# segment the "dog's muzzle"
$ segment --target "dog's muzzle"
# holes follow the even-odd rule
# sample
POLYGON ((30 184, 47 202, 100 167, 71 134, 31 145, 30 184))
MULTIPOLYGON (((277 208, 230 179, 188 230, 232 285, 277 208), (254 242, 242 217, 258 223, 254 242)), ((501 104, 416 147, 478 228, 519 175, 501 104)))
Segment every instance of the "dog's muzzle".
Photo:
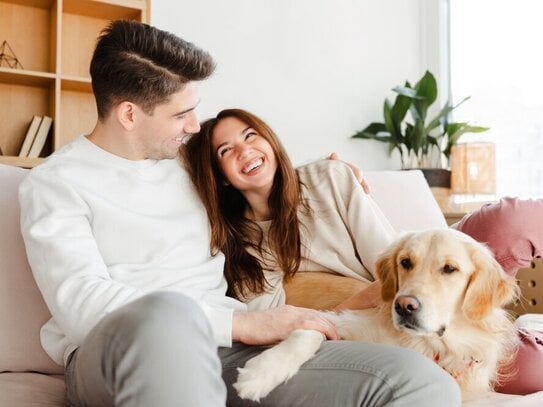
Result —
POLYGON ((399 325, 409 329, 415 330, 419 330, 420 326, 418 318, 419 312, 420 314, 421 305, 420 301, 414 296, 404 295, 406 296, 398 296, 395 300, 394 305, 394 309, 397 316, 396 320, 399 325))
MULTIPOLYGON (((394 302, 394 308, 396 315, 395 321, 398 327, 408 329, 420 334, 426 332, 426 334, 430 333, 420 324, 420 316, 422 305, 416 296, 402 295, 396 298, 394 302)), ((445 326, 441 326, 435 333, 441 337, 445 331, 445 326)))

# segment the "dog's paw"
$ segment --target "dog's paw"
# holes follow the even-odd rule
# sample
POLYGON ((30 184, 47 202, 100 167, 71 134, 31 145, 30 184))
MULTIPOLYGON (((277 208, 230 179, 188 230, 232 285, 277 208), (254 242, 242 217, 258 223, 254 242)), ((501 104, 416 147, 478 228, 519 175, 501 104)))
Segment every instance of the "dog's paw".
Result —
POLYGON ((277 385, 270 382, 266 376, 265 372, 259 371, 249 368, 238 368, 238 377, 237 382, 233 384, 240 398, 247 399, 257 402, 259 402, 261 398, 266 397, 277 385))
POLYGON ((243 368, 238 368, 238 378, 234 386, 237 391, 240 398, 257 401, 266 396, 277 386, 292 376, 287 373, 281 365, 280 357, 277 353, 277 348, 272 348, 263 352, 259 355, 247 361, 243 368))
POLYGON ((289 379, 297 373, 301 365, 312 357, 324 339, 323 335, 317 331, 303 330, 296 330, 284 341, 277 345, 248 360, 243 368, 238 368, 238 377, 237 382, 233 385, 241 399, 249 399, 254 401, 258 401, 262 398, 266 397, 272 390, 289 379))

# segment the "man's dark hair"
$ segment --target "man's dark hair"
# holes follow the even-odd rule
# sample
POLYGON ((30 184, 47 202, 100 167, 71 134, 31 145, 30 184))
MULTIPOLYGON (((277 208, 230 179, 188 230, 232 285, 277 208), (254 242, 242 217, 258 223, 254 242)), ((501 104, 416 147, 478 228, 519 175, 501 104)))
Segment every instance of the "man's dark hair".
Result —
POLYGON ((100 33, 90 66, 90 73, 97 106, 98 118, 104 119, 114 105, 126 100, 138 104, 148 115, 152 113, 157 105, 167 102, 170 95, 180 90, 187 82, 202 80, 210 76, 214 70, 215 63, 209 54, 196 46, 172 34, 140 22, 129 20, 118 20, 112 22, 100 33))

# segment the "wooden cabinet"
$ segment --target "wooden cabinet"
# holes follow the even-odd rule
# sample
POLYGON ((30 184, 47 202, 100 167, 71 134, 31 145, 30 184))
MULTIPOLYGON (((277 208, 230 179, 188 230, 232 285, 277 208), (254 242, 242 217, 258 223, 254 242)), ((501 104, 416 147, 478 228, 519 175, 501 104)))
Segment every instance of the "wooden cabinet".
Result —
POLYGON ((0 67, 0 146, 4 155, 0 157, 0 163, 30 168, 44 159, 18 158, 25 134, 33 115, 47 115, 54 119, 52 132, 42 156, 57 149, 78 135, 92 130, 97 117, 89 73, 89 65, 97 36, 111 19, 133 19, 149 23, 149 0, 0 0, 0 45, 6 40, 22 66, 11 68, 4 61, 0 67))

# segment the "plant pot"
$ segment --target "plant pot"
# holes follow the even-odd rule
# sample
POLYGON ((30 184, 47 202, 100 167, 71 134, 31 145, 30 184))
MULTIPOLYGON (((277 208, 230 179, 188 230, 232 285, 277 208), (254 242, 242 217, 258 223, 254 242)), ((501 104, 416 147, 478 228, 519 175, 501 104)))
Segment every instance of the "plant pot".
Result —
POLYGON ((450 188, 451 184, 451 171, 446 169, 432 168, 421 168, 420 170, 422 171, 424 176, 430 187, 450 188))
POLYGON ((423 174, 429 186, 431 187, 450 188, 451 184, 451 171, 446 169, 434 168, 406 168, 407 171, 412 170, 420 170, 423 174))

